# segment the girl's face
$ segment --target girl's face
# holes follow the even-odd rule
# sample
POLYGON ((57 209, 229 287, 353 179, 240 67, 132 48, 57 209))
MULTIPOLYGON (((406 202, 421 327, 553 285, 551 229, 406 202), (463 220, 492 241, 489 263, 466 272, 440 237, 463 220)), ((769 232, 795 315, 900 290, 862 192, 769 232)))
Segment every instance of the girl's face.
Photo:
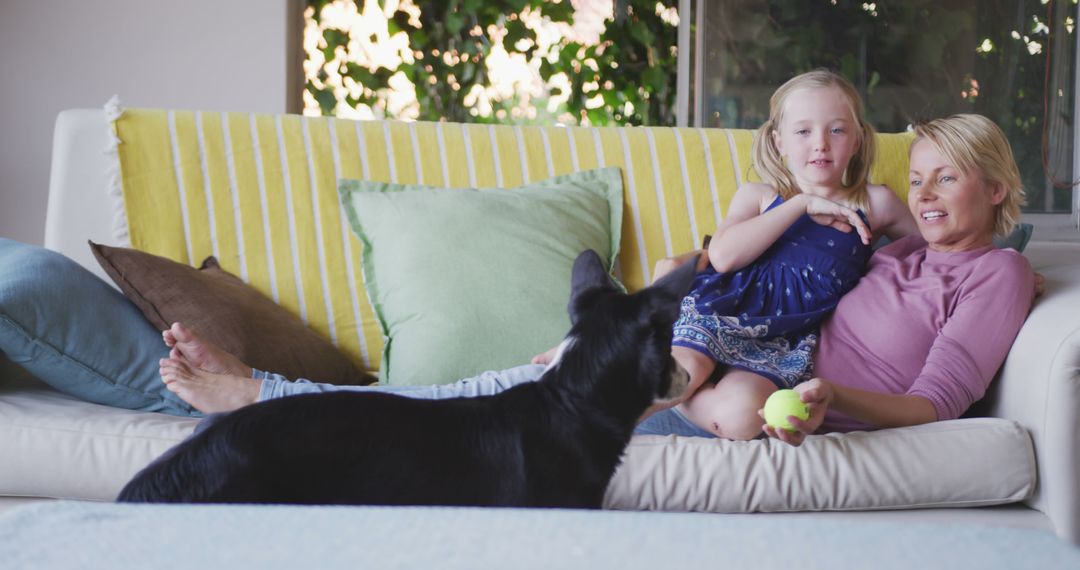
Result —
POLYGON ((977 172, 964 173, 949 163, 939 150, 929 140, 919 139, 913 143, 910 153, 910 184, 908 198, 910 209, 917 222, 921 233, 931 249, 938 251, 966 251, 992 244, 995 207, 1004 201, 1006 191, 1002 185, 989 183, 977 172))
POLYGON ((850 102, 838 87, 813 87, 798 89, 789 93, 784 102, 780 124, 773 132, 773 141, 802 191, 828 195, 842 189, 843 175, 851 159, 859 149, 858 137, 861 127, 855 122, 850 102))

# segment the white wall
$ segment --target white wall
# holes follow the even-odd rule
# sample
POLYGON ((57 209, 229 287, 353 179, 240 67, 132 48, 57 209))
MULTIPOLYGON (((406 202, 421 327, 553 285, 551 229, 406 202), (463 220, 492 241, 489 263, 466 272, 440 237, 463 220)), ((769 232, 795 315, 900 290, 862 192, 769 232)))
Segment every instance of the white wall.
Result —
POLYGON ((295 107, 299 92, 291 93, 288 84, 300 75, 288 66, 296 65, 294 32, 299 24, 299 2, 292 0, 95 0, 81 3, 67 0, 0 1, 0 236, 36 244, 43 242, 53 124, 59 111, 69 108, 99 108, 114 94, 119 94, 123 105, 131 107, 162 107, 229 111, 282 112, 295 107))

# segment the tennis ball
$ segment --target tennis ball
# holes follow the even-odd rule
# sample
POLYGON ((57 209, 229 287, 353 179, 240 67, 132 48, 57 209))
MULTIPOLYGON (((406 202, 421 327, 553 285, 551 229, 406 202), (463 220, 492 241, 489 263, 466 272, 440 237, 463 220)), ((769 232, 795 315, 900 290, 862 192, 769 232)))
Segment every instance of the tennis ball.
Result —
POLYGON ((791 431, 797 431, 788 420, 788 416, 794 416, 804 421, 809 418, 809 407, 801 401, 799 393, 790 389, 781 389, 770 395, 764 406, 764 415, 766 423, 773 428, 791 431))

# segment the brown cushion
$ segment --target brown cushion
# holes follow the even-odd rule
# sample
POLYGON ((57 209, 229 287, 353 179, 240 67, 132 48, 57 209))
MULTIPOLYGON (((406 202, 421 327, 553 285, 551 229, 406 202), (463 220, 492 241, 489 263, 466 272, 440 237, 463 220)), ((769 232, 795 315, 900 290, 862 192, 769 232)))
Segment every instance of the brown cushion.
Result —
POLYGON ((89 242, 92 252, 103 269, 154 326, 163 331, 174 322, 181 322, 192 328, 204 338, 220 346, 254 368, 282 374, 289 378, 303 378, 334 384, 369 384, 375 379, 365 373, 330 343, 281 306, 221 268, 214 257, 208 257, 198 269, 158 256, 132 249, 111 247, 89 242))

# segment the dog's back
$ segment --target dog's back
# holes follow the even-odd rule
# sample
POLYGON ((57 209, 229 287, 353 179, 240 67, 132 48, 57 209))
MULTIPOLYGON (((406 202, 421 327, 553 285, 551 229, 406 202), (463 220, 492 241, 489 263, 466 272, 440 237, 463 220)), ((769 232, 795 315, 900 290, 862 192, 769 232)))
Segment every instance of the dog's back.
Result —
POLYGON ((496 421, 488 398, 429 401, 378 393, 344 391, 276 399, 246 407, 219 419, 212 426, 189 439, 146 468, 122 490, 117 500, 129 502, 273 502, 315 504, 500 504, 521 493, 519 434, 496 421))
POLYGON ((685 387, 685 374, 670 357, 671 330, 681 298, 689 288, 693 267, 676 273, 663 283, 630 296, 617 293, 595 253, 586 252, 575 263, 568 346, 538 382, 519 385, 493 397, 422 400, 381 393, 344 391, 275 399, 248 406, 219 419, 144 469, 123 490, 117 500, 135 502, 271 502, 321 504, 469 505, 599 507, 608 481, 612 476, 638 417, 656 400, 669 394, 674 376, 685 387))

